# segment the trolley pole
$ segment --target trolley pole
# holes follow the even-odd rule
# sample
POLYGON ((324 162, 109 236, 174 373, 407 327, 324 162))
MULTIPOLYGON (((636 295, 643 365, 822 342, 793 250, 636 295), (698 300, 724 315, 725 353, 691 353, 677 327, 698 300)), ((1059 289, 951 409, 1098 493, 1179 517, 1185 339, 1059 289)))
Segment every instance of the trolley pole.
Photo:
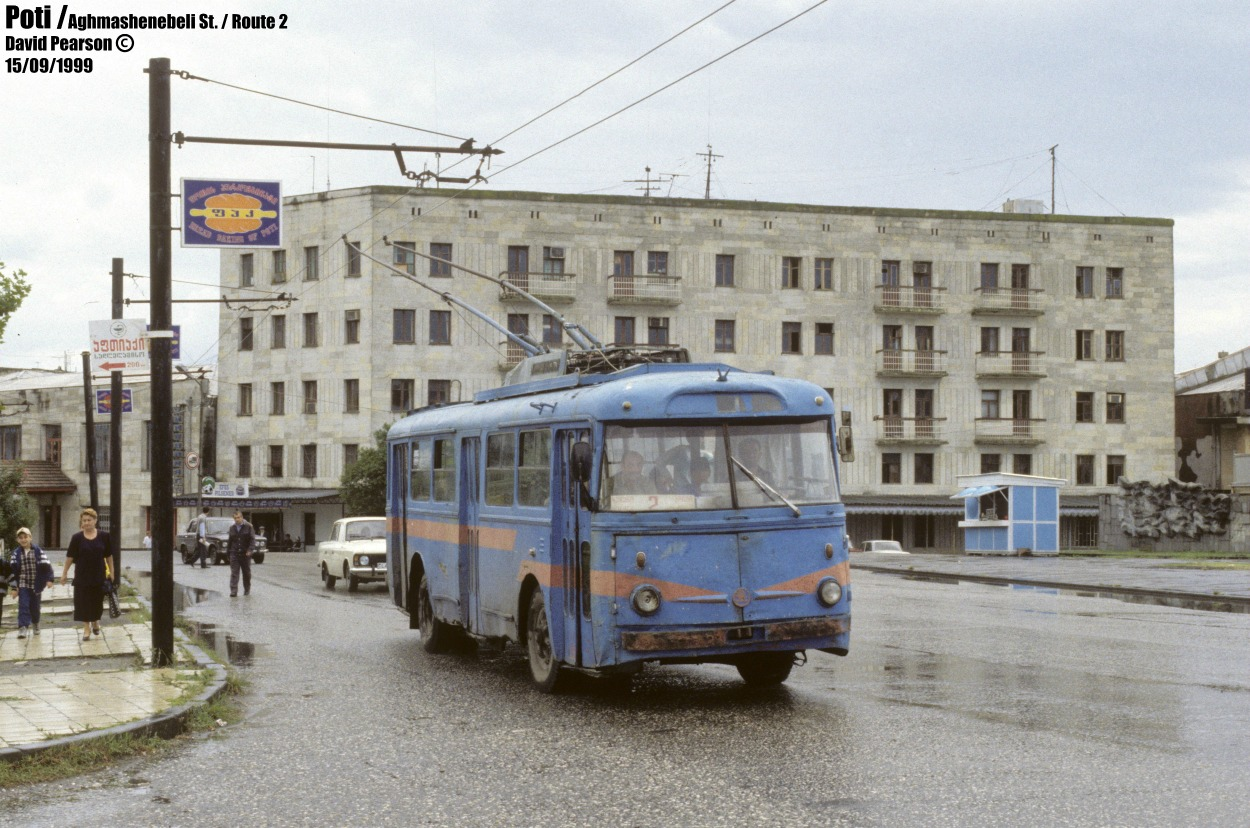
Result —
POLYGON ((151 296, 150 317, 152 420, 152 447, 153 457, 151 477, 152 529, 151 567, 152 571, 152 619, 153 667, 169 666, 174 660, 173 611, 173 549, 174 531, 172 450, 171 267, 172 234, 170 67, 169 58, 154 58, 149 61, 149 228, 151 296))

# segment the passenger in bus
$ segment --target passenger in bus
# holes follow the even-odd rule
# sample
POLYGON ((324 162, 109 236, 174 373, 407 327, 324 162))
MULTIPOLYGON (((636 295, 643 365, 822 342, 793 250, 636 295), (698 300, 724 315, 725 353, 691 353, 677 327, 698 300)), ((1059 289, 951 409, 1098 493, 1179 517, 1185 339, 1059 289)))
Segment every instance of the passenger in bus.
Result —
POLYGON ((697 456, 690 462, 689 481, 679 486, 676 491, 682 494, 691 494, 697 496, 703 494, 703 489, 711 478, 711 465, 708 460, 701 456, 697 456))
POLYGON ((620 464, 621 468, 619 472, 610 479, 611 494, 655 494, 655 485, 642 473, 645 462, 643 457, 638 451, 626 450, 622 456, 620 464))
POLYGON ((746 438, 740 442, 736 449, 735 455, 737 460, 760 479, 770 486, 774 484, 772 475, 763 464, 763 453, 759 441, 753 438, 746 438))
POLYGON ((659 494, 666 494, 675 492, 675 484, 673 476, 664 465, 656 464, 654 467, 651 475, 654 487, 654 491, 659 494))

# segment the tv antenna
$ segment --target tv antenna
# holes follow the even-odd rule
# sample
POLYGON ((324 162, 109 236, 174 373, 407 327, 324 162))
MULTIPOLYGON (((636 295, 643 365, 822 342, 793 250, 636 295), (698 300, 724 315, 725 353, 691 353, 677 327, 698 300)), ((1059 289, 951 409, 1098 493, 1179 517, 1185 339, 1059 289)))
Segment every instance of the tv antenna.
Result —
POLYGON ((709 143, 707 146, 707 152, 696 154, 700 157, 704 157, 707 159, 705 189, 705 199, 710 200, 710 181, 712 168, 714 159, 723 158, 723 155, 715 154, 712 151, 712 147, 709 143))

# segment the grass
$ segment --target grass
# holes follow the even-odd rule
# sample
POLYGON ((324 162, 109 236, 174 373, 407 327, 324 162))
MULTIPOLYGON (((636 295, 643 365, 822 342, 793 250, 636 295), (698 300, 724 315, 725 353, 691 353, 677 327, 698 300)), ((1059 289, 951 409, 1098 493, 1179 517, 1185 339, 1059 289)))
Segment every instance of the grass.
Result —
POLYGON ((1184 561, 1237 561, 1250 563, 1250 551, 1241 552, 1193 551, 1157 551, 1126 549, 1069 549, 1060 551, 1060 557, 1090 557, 1131 559, 1170 559, 1184 561))

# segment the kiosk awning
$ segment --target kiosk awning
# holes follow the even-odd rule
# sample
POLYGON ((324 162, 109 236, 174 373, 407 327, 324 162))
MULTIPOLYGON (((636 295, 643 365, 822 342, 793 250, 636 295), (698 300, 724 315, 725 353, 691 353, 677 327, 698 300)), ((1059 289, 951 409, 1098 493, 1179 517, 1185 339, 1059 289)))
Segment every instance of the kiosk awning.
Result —
POLYGON ((970 487, 963 490, 949 499, 955 500, 964 499, 974 497, 981 497, 995 492, 1004 490, 1007 487, 1001 486, 984 485, 982 486, 970 487))

